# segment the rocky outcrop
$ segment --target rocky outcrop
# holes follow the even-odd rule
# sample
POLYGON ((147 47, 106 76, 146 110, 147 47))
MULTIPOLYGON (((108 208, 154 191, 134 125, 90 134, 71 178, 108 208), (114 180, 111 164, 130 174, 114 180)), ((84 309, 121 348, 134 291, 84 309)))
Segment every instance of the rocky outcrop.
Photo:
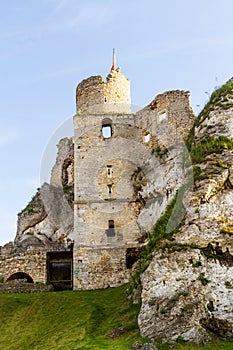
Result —
MULTIPOLYGON (((194 184, 193 189, 189 187, 184 196, 183 203, 186 211, 184 219, 180 228, 174 232, 170 240, 162 240, 156 245, 152 253, 152 259, 148 267, 141 276, 142 290, 142 305, 139 317, 139 323, 141 334, 154 340, 159 339, 165 341, 174 342, 181 339, 198 343, 204 343, 210 339, 211 335, 226 339, 233 336, 233 215, 232 207, 233 197, 232 175, 233 153, 233 102, 233 80, 230 80, 221 88, 213 93, 210 101, 196 121, 189 140, 192 165, 189 170, 193 171, 194 184)), ((156 237, 156 227, 154 233, 156 237)))
POLYGON ((69 236, 73 229, 73 165, 74 151, 72 138, 64 138, 59 142, 56 162, 52 170, 50 184, 44 183, 29 203, 18 215, 18 219, 17 232, 15 242, 15 247, 16 251, 20 251, 37 247, 49 247, 57 243, 65 246, 72 242, 69 236))

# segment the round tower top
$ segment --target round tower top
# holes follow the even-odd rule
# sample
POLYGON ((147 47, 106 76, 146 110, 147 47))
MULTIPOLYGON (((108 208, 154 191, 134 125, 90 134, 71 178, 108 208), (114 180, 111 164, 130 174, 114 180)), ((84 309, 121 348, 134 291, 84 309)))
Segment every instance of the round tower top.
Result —
POLYGON ((115 70, 113 69, 108 75, 105 82, 100 75, 90 77, 84 80, 77 86, 76 93, 76 100, 77 114, 105 114, 120 113, 127 114, 131 113, 130 83, 129 79, 124 76, 121 72, 120 67, 115 70))

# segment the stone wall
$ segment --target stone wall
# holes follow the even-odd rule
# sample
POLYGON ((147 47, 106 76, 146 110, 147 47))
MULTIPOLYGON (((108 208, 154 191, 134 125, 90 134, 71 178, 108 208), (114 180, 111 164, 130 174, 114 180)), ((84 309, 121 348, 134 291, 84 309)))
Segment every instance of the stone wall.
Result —
POLYGON ((4 277, 4 281, 7 281, 13 274, 18 273, 24 273, 32 278, 33 282, 37 282, 46 283, 47 279, 46 260, 46 251, 37 251, 33 250, 35 251, 30 251, 17 254, 6 255, 2 255, 0 259, 0 275, 4 277))
POLYGON ((195 116, 194 112, 190 104, 190 95, 189 91, 175 90, 170 91, 157 95, 156 97, 149 105, 136 113, 137 118, 136 119, 138 127, 146 130, 154 136, 162 147, 168 147, 178 142, 185 140, 193 123, 195 116))
MULTIPOLYGON (((146 236, 169 202, 183 182, 185 177, 183 166, 184 147, 180 146, 184 139, 194 118, 194 114, 189 104, 189 93, 184 91, 170 91, 160 95, 147 107, 135 114, 126 114, 119 110, 111 112, 105 110, 105 94, 109 92, 109 101, 116 100, 116 86, 120 86, 119 98, 126 99, 124 82, 125 77, 121 75, 119 71, 114 71, 109 75, 107 83, 103 83, 100 76, 92 77, 80 83, 77 89, 77 113, 74 117, 74 229, 72 236, 74 242, 74 270, 79 270, 78 256, 80 249, 92 249, 100 251, 108 248, 119 249, 123 246, 138 246, 142 236, 146 236), (166 151, 166 157, 154 152, 158 148, 166 151), (104 126, 108 127, 108 137, 104 133, 104 126), (99 104, 102 109, 96 108, 95 104, 99 104), (105 85, 110 90, 105 92, 105 85), (171 150, 166 149, 171 146, 171 150)), ((90 260, 84 259, 82 263, 82 284, 74 284, 75 288, 84 288, 85 284, 91 288, 101 288, 106 284, 99 279, 94 278, 95 265, 90 260), (90 275, 95 279, 91 283, 90 275), (84 282, 85 275, 89 282, 84 282)))
POLYGON ((115 287, 123 284, 129 282, 129 274, 126 268, 126 248, 122 247, 122 248, 116 247, 118 248, 100 248, 102 249, 84 247, 86 248, 79 248, 74 251, 74 259, 76 263, 74 270, 74 289, 97 289, 102 288, 115 287))
POLYGON ((120 68, 116 69, 118 70, 114 70, 107 76, 107 80, 105 83, 100 75, 91 77, 82 81, 78 86, 76 92, 76 96, 77 114, 98 113, 111 113, 115 112, 126 113, 130 113, 131 106, 130 91, 130 83, 128 79, 120 72, 120 68))
POLYGON ((41 283, 35 283, 37 284, 32 283, 28 283, 23 280, 15 280, 4 283, 0 283, 0 294, 23 293, 34 293, 49 292, 54 290, 53 286, 52 285, 48 285, 41 283))

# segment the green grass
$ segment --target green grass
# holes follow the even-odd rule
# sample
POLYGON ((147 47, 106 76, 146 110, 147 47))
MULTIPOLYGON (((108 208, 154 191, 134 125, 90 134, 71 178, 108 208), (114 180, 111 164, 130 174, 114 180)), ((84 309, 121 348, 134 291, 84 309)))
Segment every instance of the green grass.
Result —
POLYGON ((205 157, 213 153, 221 153, 225 150, 233 150, 233 139, 222 136, 220 136, 216 138, 212 137, 206 137, 199 141, 197 145, 193 147, 192 148, 190 153, 191 159, 193 164, 204 162, 206 158, 205 157))
POLYGON ((51 350, 98 349, 130 349, 135 341, 142 341, 137 324, 137 316, 140 306, 134 305, 127 299, 126 290, 127 286, 117 288, 93 291, 76 291, 54 292, 29 295, 25 294, 0 295, 0 349, 5 350, 42 350, 47 349, 51 350))
MULTIPOLYGON (((74 291, 56 292, 33 294, 16 294, 0 295, 0 350, 76 350, 80 349, 85 350, 102 350, 106 349, 113 350, 122 350, 132 349, 132 344, 137 341, 144 344, 147 340, 141 338, 137 324, 137 317, 139 310, 139 305, 134 305, 128 300, 126 292, 128 285, 111 289, 92 291, 74 291)), ((219 350, 233 350, 233 343, 227 342, 219 342, 205 347, 202 346, 198 347, 190 344, 175 344, 172 349, 179 350, 200 350, 204 349, 219 350)), ((171 349, 168 345, 164 344, 157 347, 161 350, 171 349)))
POLYGON ((233 80, 231 79, 228 81, 219 88, 212 93, 210 97, 209 101, 205 106, 199 115, 198 119, 196 120, 196 124, 197 126, 201 124, 205 119, 209 117, 209 113, 219 107, 226 110, 233 107, 232 102, 229 102, 228 95, 232 98, 233 94, 233 80))

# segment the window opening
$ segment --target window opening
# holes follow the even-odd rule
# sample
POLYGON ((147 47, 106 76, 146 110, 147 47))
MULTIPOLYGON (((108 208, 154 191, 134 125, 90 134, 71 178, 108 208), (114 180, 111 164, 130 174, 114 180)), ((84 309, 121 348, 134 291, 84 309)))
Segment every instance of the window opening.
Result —
POLYGON ((112 136, 112 120, 110 118, 106 118, 102 120, 102 134, 103 138, 111 138, 112 136))
POLYGON ((112 193, 112 184, 108 184, 107 187, 108 185, 108 192, 110 196, 112 193))
POLYGON ((109 220, 108 225, 107 235, 108 237, 112 237, 115 236, 115 229, 114 220, 109 220))
POLYGON ((112 130, 111 125, 106 125, 102 126, 102 136, 105 138, 111 138, 112 136, 112 130))
POLYGON ((159 117, 160 117, 160 121, 161 121, 165 120, 167 116, 166 112, 162 112, 164 113, 161 113, 159 117))
POLYGON ((107 165, 107 175, 110 179, 112 176, 112 166, 111 165, 107 165))
POLYGON ((109 228, 114 228, 114 220, 109 220, 109 228))
POLYGON ((144 138, 144 142, 147 143, 150 141, 150 133, 149 133, 145 135, 144 138))

